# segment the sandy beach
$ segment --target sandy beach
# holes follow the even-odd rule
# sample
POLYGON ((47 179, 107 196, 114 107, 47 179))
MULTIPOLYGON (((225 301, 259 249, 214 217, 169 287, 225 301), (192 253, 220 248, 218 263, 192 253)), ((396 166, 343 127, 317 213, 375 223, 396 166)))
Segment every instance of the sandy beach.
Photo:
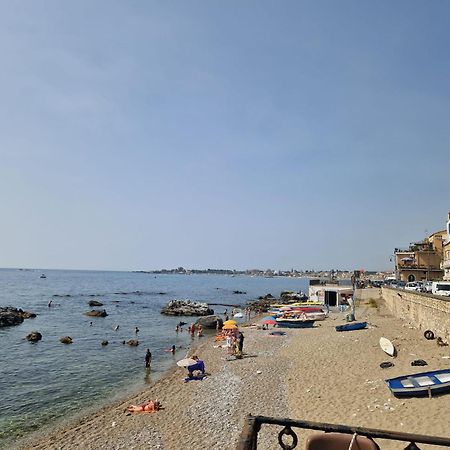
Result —
MULTIPOLYGON (((449 367, 450 347, 438 347, 435 342, 424 339, 422 331, 416 329, 406 322, 391 316, 382 305, 379 309, 362 305, 357 308, 357 320, 368 320, 370 327, 366 330, 337 333, 334 326, 344 323, 345 313, 332 313, 329 318, 310 329, 286 329, 285 337, 271 337, 267 331, 243 327, 245 336, 244 359, 227 361, 225 349, 215 348, 212 338, 204 338, 195 352, 205 361, 208 377, 202 381, 183 382, 186 369, 176 368, 149 388, 124 401, 117 402, 90 415, 65 425, 45 434, 20 443, 15 449, 175 449, 212 449, 235 448, 247 414, 328 422, 450 437, 450 395, 429 399, 395 399, 387 387, 383 379, 406 374, 449 367), (157 398, 163 403, 164 410, 154 413, 131 414, 126 412, 126 406, 157 398), (389 338, 397 348, 398 354, 394 360, 381 351, 378 343, 381 336, 389 338), (411 361, 422 358, 429 364, 425 367, 411 367, 411 361), (393 361, 394 367, 382 369, 379 364, 384 361, 393 361)), ((277 449, 277 427, 263 426, 258 438, 258 449, 277 449)), ((299 448, 303 448, 306 432, 299 430, 299 448)), ((401 445, 383 443, 382 448, 405 448, 401 445)))

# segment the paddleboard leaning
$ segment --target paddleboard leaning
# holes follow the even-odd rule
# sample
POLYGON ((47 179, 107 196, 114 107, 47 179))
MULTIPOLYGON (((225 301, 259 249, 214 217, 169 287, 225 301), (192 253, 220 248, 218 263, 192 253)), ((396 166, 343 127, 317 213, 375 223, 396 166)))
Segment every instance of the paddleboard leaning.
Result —
POLYGON ((379 341, 380 346, 382 350, 386 353, 391 356, 394 356, 395 354, 395 348, 391 341, 384 337, 381 337, 379 341))

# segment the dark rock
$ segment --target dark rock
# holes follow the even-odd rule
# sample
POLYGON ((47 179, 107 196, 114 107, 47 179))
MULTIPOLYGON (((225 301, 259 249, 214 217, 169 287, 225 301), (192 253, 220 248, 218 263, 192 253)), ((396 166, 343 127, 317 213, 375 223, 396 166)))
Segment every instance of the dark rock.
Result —
POLYGON ((195 302, 188 300, 172 300, 161 310, 161 314, 169 315, 182 316, 204 316, 213 315, 214 311, 210 309, 207 303, 195 302))
POLYGON ((126 342, 129 346, 137 346, 139 345, 139 341, 137 340, 130 340, 126 342))
POLYGON ((26 336, 26 339, 31 342, 37 342, 42 339, 42 334, 36 331, 32 331, 31 333, 26 336))
POLYGON ((24 311, 21 309, 10 307, 0 307, 0 327, 12 326, 21 324, 25 319, 32 318, 36 317, 36 314, 24 311))
POLYGON ((103 340, 101 343, 102 346, 105 346, 109 344, 108 340, 103 340))
POLYGON ((108 315, 105 309, 101 310, 93 310, 85 313, 85 315, 93 317, 104 317, 108 316, 108 315))
POLYGON ((103 306, 103 303, 100 302, 95 300, 90 300, 88 303, 90 307, 98 307, 103 306))
POLYGON ((60 338, 60 342, 64 344, 72 344, 73 341, 71 337, 69 336, 64 336, 60 338))
POLYGON ((209 316, 200 317, 196 322, 197 324, 201 324, 204 328, 212 329, 216 329, 217 327, 217 322, 219 322, 219 327, 220 329, 223 325, 223 320, 219 317, 215 315, 207 315, 209 316))
POLYGON ((309 298, 302 292, 297 293, 295 292, 289 291, 285 291, 281 293, 280 298, 280 303, 287 303, 307 300, 309 298))

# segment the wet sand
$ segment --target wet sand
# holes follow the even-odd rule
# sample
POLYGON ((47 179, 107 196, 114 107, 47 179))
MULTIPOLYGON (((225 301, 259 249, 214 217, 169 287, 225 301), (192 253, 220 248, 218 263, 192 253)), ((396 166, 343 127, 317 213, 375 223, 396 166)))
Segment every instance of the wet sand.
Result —
MULTIPOLYGON (((357 319, 369 321, 369 329, 338 334, 333 327, 344 323, 345 313, 335 313, 312 329, 285 329, 286 337, 270 337, 268 331, 245 328, 244 359, 227 361, 225 349, 215 348, 212 338, 205 338, 195 352, 205 361, 207 372, 211 374, 204 380, 184 383, 185 369, 175 368, 158 382, 131 398, 113 404, 77 421, 22 443, 16 449, 160 449, 175 450, 235 448, 247 414, 260 415, 336 423, 450 437, 450 395, 429 399, 395 399, 387 387, 383 379, 401 375, 450 367, 450 347, 438 347, 435 341, 425 341, 422 332, 399 319, 390 316, 386 310, 360 306, 357 310, 357 319), (160 399, 165 409, 155 413, 128 414, 125 408, 130 404, 136 404, 151 399, 160 399), (397 358, 391 358, 380 349, 378 342, 382 335, 394 342, 398 352, 397 358), (429 364, 425 367, 411 367, 411 360, 424 359, 429 364), (390 360, 396 365, 387 369, 381 369, 379 363, 390 360)), ((258 449, 277 449, 277 427, 263 426, 259 434, 258 449)), ((304 448, 305 431, 298 430, 300 442, 298 448, 304 448)), ((390 442, 381 448, 404 448, 406 444, 393 446, 390 442)))

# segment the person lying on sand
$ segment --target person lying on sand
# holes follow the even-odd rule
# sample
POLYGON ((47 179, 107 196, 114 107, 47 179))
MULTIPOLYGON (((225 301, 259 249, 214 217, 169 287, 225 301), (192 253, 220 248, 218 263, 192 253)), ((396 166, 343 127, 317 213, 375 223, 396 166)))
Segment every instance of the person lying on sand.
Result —
POLYGON ((130 412, 154 412, 158 411, 162 409, 162 407, 161 403, 157 400, 154 401, 152 400, 149 401, 144 403, 140 405, 131 405, 126 408, 130 412))

